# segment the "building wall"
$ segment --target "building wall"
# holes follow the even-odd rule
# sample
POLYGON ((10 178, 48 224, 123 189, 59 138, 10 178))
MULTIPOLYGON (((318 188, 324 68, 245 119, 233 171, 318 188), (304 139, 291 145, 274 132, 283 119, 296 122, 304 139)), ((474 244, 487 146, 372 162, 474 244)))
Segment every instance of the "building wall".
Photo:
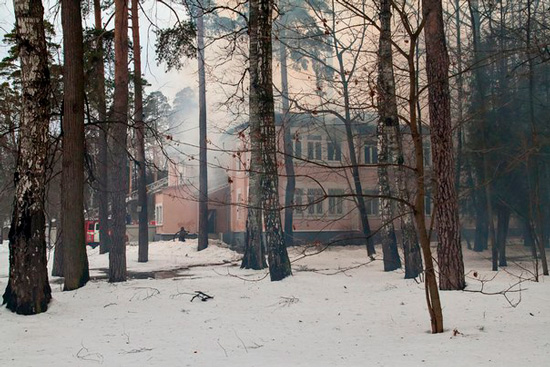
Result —
MULTIPOLYGON (((322 231, 347 232, 361 230, 360 220, 353 197, 350 193, 356 191, 349 186, 353 183, 350 169, 341 166, 349 166, 349 151, 341 130, 333 129, 333 133, 340 139, 340 160, 335 160, 334 150, 332 154, 333 160, 329 160, 328 142, 332 142, 329 138, 326 130, 320 129, 294 127, 291 131, 294 141, 300 141, 303 160, 295 159, 296 190, 302 192, 300 206, 295 208, 294 217, 294 229, 296 233, 310 233, 322 231), (340 198, 330 198, 326 197, 312 208, 308 206, 309 198, 319 200, 318 196, 307 195, 319 190, 316 194, 322 196, 333 193, 351 195, 340 198), (308 157, 308 146, 310 142, 314 147, 314 158, 308 157)), ((231 200, 234 204, 230 210, 231 218, 231 232, 245 232, 247 211, 246 207, 248 195, 248 177, 246 172, 249 162, 249 155, 243 142, 235 139, 235 149, 243 151, 234 157, 230 167, 231 177, 231 200)), ((359 170, 364 192, 378 193, 377 174, 377 167, 364 167, 359 170)), ((280 164, 279 171, 280 202, 282 206, 285 201, 286 180, 284 165, 280 164)), ((360 164, 364 164, 363 141, 357 141, 357 155, 360 164)), ((369 218, 369 223, 373 229, 379 228, 380 224, 379 216, 374 212, 369 218)), ((283 152, 281 129, 278 133, 279 150, 283 152)), ((367 204, 374 208, 378 206, 370 203, 371 199, 365 198, 367 204)), ((281 153, 278 158, 281 163, 285 160, 281 153)), ((294 205, 299 203, 300 199, 296 198, 294 205)), ((284 210, 281 217, 284 221, 284 210)), ((373 140, 373 147, 377 148, 373 140)))
POLYGON ((209 199, 208 208, 209 212, 215 210, 216 215, 215 220, 215 234, 227 232, 231 229, 230 219, 231 221, 230 212, 231 208, 230 193, 230 187, 226 185, 209 193, 209 199))
MULTIPOLYGON (((157 224, 157 233, 162 234, 176 233, 182 226, 191 233, 198 233, 198 192, 193 186, 185 185, 179 185, 175 186, 170 186, 155 195, 156 204, 155 209, 157 219, 162 207, 162 222, 157 224)), ((230 231, 230 211, 231 205, 228 185, 209 193, 209 211, 215 211, 215 232, 219 233, 230 231)))
MULTIPOLYGON (((296 124, 291 131, 294 143, 294 156, 301 150, 300 159, 294 159, 297 192, 302 192, 300 198, 296 195, 293 226, 297 242, 324 242, 345 239, 348 243, 361 232, 361 222, 353 193, 355 189, 350 167, 350 156, 343 125, 338 124, 316 127, 309 124, 296 124), (322 198, 320 202, 310 205, 310 200, 318 200, 322 198)), ((216 232, 223 233, 224 241, 239 245, 243 243, 247 217, 249 153, 246 146, 246 136, 241 134, 224 138, 225 159, 216 157, 217 162, 224 162, 218 173, 228 182, 227 186, 210 193, 210 209, 216 209, 216 232)), ((379 199, 367 195, 378 195, 378 173, 376 151, 376 138, 373 129, 355 133, 356 154, 360 168, 360 177, 371 230, 376 231, 381 225, 379 214, 379 199)), ((185 187, 179 186, 168 188, 158 195, 157 204, 163 205, 164 221, 157 231, 163 233, 176 232, 181 225, 193 232, 197 230, 198 207, 195 194, 181 195, 185 187)), ((280 163, 279 171, 280 204, 284 205, 285 199, 286 181, 283 156, 281 152, 278 158, 280 163)), ((406 164, 410 166, 414 165, 410 142, 405 135, 406 164)), ((280 152, 284 151, 282 131, 279 127, 277 134, 278 143, 280 152)), ((281 213, 284 222, 284 209, 281 213)))
POLYGON ((196 233, 198 229, 198 202, 192 193, 190 187, 182 185, 168 187, 164 189, 159 193, 155 194, 155 205, 157 233, 176 233, 182 226, 188 231, 192 233, 196 233), (159 208, 162 208, 162 219, 161 223, 158 222, 159 208))

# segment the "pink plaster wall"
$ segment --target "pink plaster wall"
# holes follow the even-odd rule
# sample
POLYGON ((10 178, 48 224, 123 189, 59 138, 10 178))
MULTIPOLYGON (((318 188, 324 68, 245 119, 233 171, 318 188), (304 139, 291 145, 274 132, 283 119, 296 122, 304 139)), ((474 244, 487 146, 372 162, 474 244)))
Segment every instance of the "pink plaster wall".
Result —
MULTIPOLYGON (((242 152, 231 154, 227 165, 228 186, 210 194, 211 198, 210 208, 217 211, 216 232, 244 232, 246 228, 248 193, 248 177, 246 170, 249 164, 249 156, 243 140, 237 138, 224 144, 226 149, 242 152)), ((343 189, 347 192, 354 191, 350 168, 349 153, 345 139, 341 141, 342 161, 327 161, 327 133, 322 131, 304 133, 295 129, 291 132, 302 141, 302 155, 305 159, 307 152, 307 141, 311 135, 320 136, 322 145, 322 159, 318 164, 295 160, 296 187, 305 190, 301 202, 307 205, 307 189, 323 187, 328 194, 328 189, 343 189), (345 168, 333 168, 339 166, 349 166, 345 168), (325 167, 330 164, 334 167, 325 167)), ((348 196, 343 200, 343 214, 329 214, 329 198, 323 200, 323 214, 309 214, 307 208, 294 212, 294 231, 361 231, 361 223, 353 196, 348 196)), ((191 189, 180 186, 173 186, 164 190, 161 194, 157 194, 157 203, 164 203, 164 223, 156 230, 161 233, 176 232, 182 225, 191 232, 197 232, 198 205, 196 201, 196 194, 184 193, 191 189)), ((365 143, 375 144, 375 139, 363 137, 355 142, 359 161, 361 182, 364 191, 378 192, 378 180, 377 167, 365 165, 363 147, 365 143)), ((278 158, 280 163, 279 170, 280 202, 283 206, 286 183, 283 157, 281 153, 278 158)), ((376 230, 382 224, 378 215, 369 215, 369 222, 371 229, 376 230)), ((279 151, 283 151, 281 130, 278 130, 279 151)), ((406 161, 412 165, 411 155, 407 155, 406 161)), ((404 145, 410 147, 410 142, 405 138, 404 145)), ((170 184, 175 185, 178 181, 171 179, 170 184)), ((284 210, 281 217, 284 221, 284 210)))
POLYGON ((166 187, 161 193, 155 194, 155 205, 163 204, 163 224, 157 224, 157 233, 176 233, 182 225, 188 232, 196 233, 198 228, 197 224, 198 202, 190 195, 188 188, 181 186, 166 187))

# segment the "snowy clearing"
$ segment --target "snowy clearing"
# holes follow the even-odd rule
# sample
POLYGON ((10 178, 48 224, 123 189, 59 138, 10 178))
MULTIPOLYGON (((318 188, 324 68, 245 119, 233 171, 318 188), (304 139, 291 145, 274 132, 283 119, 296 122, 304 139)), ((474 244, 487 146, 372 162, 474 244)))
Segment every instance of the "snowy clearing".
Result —
MULTIPOLYGON (((270 283, 265 271, 258 272, 239 269, 238 254, 222 246, 213 245, 203 252, 196 252, 196 240, 185 242, 156 242, 150 244, 150 261, 145 264, 137 263, 137 246, 128 246, 128 270, 133 279, 124 283, 110 284, 104 279, 109 255, 99 255, 98 249, 89 250, 91 274, 95 279, 84 288, 71 292, 62 292, 60 279, 52 277, 53 300, 47 312, 36 316, 16 316, 3 307, 0 311, 0 361, 3 366, 235 366, 550 366, 550 343, 546 335, 550 326, 550 282, 523 282, 506 296, 464 292, 442 292, 445 333, 432 336, 425 303, 423 284, 404 279, 401 271, 383 273, 381 261, 369 262, 364 249, 356 246, 330 248, 319 255, 298 259, 303 248, 291 249, 294 276, 279 282, 270 283), (196 290, 215 298, 201 302, 198 297, 191 302, 196 290)), ((513 259, 522 260, 526 252, 520 245, 509 249, 510 266, 485 285, 485 292, 499 292, 518 282, 518 278, 510 274, 529 276, 513 259)), ((474 270, 478 279, 493 278, 487 252, 479 254, 464 250, 469 289, 479 289, 481 283, 472 277, 474 270)), ((0 288, 4 291, 7 281, 8 248, 5 242, 0 248, 0 288)), ((523 260, 522 266, 532 270, 529 260, 523 260)))

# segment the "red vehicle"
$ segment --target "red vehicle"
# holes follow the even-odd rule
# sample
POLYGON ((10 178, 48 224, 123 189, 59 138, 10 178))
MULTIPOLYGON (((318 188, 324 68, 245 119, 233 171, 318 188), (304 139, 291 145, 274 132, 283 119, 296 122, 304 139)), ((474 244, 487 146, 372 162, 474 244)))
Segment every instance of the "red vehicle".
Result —
MULTIPOLYGON (((85 243, 93 248, 97 247, 100 243, 100 239, 99 222, 98 220, 85 220, 85 243)), ((108 229, 108 234, 110 238, 112 235, 112 230, 108 229)), ((128 242, 128 234, 126 234, 125 237, 126 242, 128 242)))
POLYGON ((95 220, 89 220, 85 221, 85 243, 93 248, 94 248, 99 245, 100 240, 99 229, 99 221, 95 220))

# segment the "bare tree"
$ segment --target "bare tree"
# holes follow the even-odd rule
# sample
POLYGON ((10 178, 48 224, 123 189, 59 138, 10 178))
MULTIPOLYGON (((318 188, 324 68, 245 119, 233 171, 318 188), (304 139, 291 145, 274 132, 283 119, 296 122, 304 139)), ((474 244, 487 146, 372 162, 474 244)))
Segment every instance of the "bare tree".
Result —
MULTIPOLYGON (((297 155, 294 151, 294 140, 292 134, 292 123, 288 76, 289 72, 289 61, 294 61, 292 68, 306 69, 310 64, 316 73, 316 77, 320 77, 318 71, 322 70, 326 72, 328 68, 316 67, 319 64, 312 60, 312 63, 304 63, 305 58, 302 49, 308 49, 307 53, 320 57, 321 53, 328 51, 329 47, 323 42, 324 32, 313 13, 308 11, 309 6, 326 9, 325 0, 283 0, 278 3, 279 16, 276 20, 275 39, 279 40, 277 53, 280 67, 281 87, 280 93, 281 101, 281 124, 283 132, 283 142, 284 162, 286 177, 286 183, 284 207, 284 234, 287 247, 294 245, 294 226, 293 222, 295 207, 296 178, 295 173, 294 159, 297 155)), ((320 86, 318 82, 318 93, 322 93, 320 86)))
MULTIPOLYGON (((492 180, 489 173, 489 163, 487 154, 482 153, 477 155, 474 165, 476 172, 478 186, 476 202, 476 233, 474 245, 474 250, 481 251, 487 248, 487 241, 490 241, 493 254, 493 270, 497 271, 498 267, 497 261, 498 255, 498 250, 496 246, 495 231, 493 218, 492 197, 492 180)), ((478 0, 469 0, 469 6, 472 29, 474 61, 475 68, 474 75, 475 84, 473 104, 476 110, 477 117, 473 132, 481 137, 481 151, 486 153, 488 133, 486 83, 483 72, 483 69, 486 65, 484 58, 484 51, 481 46, 481 13, 478 0)))
POLYGON ((464 268, 460 238, 457 196, 455 186, 455 168, 453 152, 449 85, 448 76, 449 60, 446 45, 441 0, 423 0, 422 5, 425 24, 424 30, 426 49, 426 71, 428 79, 429 109, 434 170, 436 184, 436 226, 438 237, 438 257, 440 289, 447 290, 460 290, 465 288, 464 268))
MULTIPOLYGON (((397 247, 397 240, 393 223, 394 216, 390 199, 391 195, 390 180, 388 170, 388 164, 392 162, 391 156, 397 157, 397 164, 404 164, 403 156, 399 149, 390 150, 390 142, 396 140, 395 132, 399 130, 399 124, 395 91, 391 38, 391 8, 389 0, 380 0, 380 32, 378 56, 378 105, 379 117, 377 125, 378 151, 378 180, 381 199, 381 218, 382 222, 381 237, 384 267, 384 271, 391 271, 402 267, 397 247)), ((395 147, 396 143, 391 145, 395 147)))
MULTIPOLYGON (((414 200, 410 205, 414 218, 418 240, 424 259, 425 287, 425 295, 430 318, 432 333, 443 333, 443 315, 430 243, 430 235, 426 221, 425 202, 426 192, 423 137, 421 129, 421 121, 418 115, 417 105, 419 97, 417 81, 417 70, 416 57, 419 37, 423 27, 423 21, 415 29, 410 20, 405 6, 401 7, 393 6, 393 10, 398 14, 408 38, 406 44, 409 49, 404 49, 391 38, 389 39, 400 55, 404 57, 406 62, 408 94, 405 99, 407 104, 408 116, 403 118, 409 127, 413 144, 414 166, 406 166, 414 172, 413 183, 416 190, 414 200)), ((376 26, 376 22, 363 10, 346 0, 340 0, 346 7, 376 26)), ((411 251, 408 255, 405 248, 405 257, 407 266, 407 256, 411 257, 411 261, 415 263, 414 267, 415 271, 421 262, 417 258, 418 252, 411 251)), ((405 194, 404 177, 404 170, 398 170, 398 176, 403 174, 402 185, 399 190, 405 194)), ((399 131, 393 132, 397 138, 395 142, 399 143, 399 131)), ((384 58, 384 66, 388 60, 384 58)), ((406 168, 403 163, 400 168, 406 168)), ((403 227, 411 230, 411 227, 403 227)), ((408 203, 399 201, 403 204, 408 203)))
POLYGON ((141 75, 141 54, 139 28, 139 17, 138 0, 132 0, 131 10, 132 20, 133 51, 134 61, 134 120, 136 131, 137 148, 136 149, 136 159, 138 167, 138 197, 139 219, 138 254, 138 262, 148 262, 148 209, 146 173, 145 148, 145 125, 143 119, 143 87, 141 75))
POLYGON ((105 85, 104 52, 103 51, 103 31, 100 0, 94 0, 94 7, 95 29, 97 33, 96 47, 97 57, 95 66, 97 74, 95 89, 95 95, 97 99, 98 119, 99 130, 98 139, 98 183, 99 187, 98 198, 98 212, 100 239, 100 253, 103 254, 108 252, 110 248, 109 223, 109 199, 108 186, 109 179, 107 135, 108 137, 107 110, 106 106, 105 85))
MULTIPOLYGON (((549 235, 544 220, 544 210, 541 205, 544 201, 543 186, 540 175, 543 171, 540 157, 538 153, 534 153, 528 158, 527 167, 528 174, 530 178, 529 183, 530 194, 531 198, 530 203, 530 216, 536 224, 538 230, 534 232, 535 236, 535 242, 537 243, 544 275, 549 275, 549 270, 547 260, 545 247, 548 241, 549 235)), ((540 150, 540 139, 537 126, 535 120, 535 75, 534 73, 535 63, 533 54, 528 56, 528 82, 529 104, 529 117, 530 133, 529 140, 532 145, 540 150)), ((533 15, 535 5, 532 0, 527 0, 527 12, 526 43, 527 49, 531 52, 534 35, 533 32, 534 28, 533 15)), ((493 258, 493 262, 497 261, 493 258)))
POLYGON ((44 28, 44 9, 40 0, 14 0, 14 10, 16 22, 16 31, 21 67, 22 95, 22 108, 20 116, 19 137, 17 164, 14 180, 15 186, 15 198, 11 226, 9 234, 10 266, 8 283, 2 300, 12 312, 28 315, 37 314, 46 311, 51 297, 51 289, 48 281, 46 252, 44 203, 49 120, 50 116, 50 74, 48 68, 48 56, 44 28))
POLYGON ((197 30, 197 52, 199 79, 199 173, 199 218, 198 251, 202 250, 208 247, 208 186, 207 163, 207 116, 206 93, 205 62, 205 49, 204 36, 205 30, 203 16, 203 8, 200 0, 198 0, 198 14, 196 14, 197 30))
POLYGON ((261 136, 261 151, 263 167, 265 171, 262 184, 262 200, 265 222, 267 251, 270 276, 272 281, 282 280, 291 274, 291 266, 284 240, 279 201, 278 168, 276 155, 277 149, 272 78, 272 30, 273 0, 253 0, 252 2, 258 1, 258 22, 256 51, 258 52, 257 65, 251 67, 257 67, 256 79, 251 82, 257 85, 250 93, 255 93, 258 101, 258 114, 261 136))
POLYGON ((254 269, 258 270, 266 267, 265 252, 262 242, 262 155, 262 137, 260 117, 259 66, 259 0, 252 0, 249 5, 249 65, 250 83, 249 106, 250 161, 249 168, 248 211, 246 224, 245 247, 241 268, 254 269))
POLYGON ((112 186, 111 194, 113 229, 111 248, 109 252, 109 282, 115 282, 125 281, 127 276, 126 265, 126 197, 128 188, 127 162, 127 131, 128 109, 128 83, 129 79, 128 70, 128 0, 115 0, 115 82, 112 125, 110 129, 110 135, 112 139, 112 154, 113 160, 111 168, 112 186))

